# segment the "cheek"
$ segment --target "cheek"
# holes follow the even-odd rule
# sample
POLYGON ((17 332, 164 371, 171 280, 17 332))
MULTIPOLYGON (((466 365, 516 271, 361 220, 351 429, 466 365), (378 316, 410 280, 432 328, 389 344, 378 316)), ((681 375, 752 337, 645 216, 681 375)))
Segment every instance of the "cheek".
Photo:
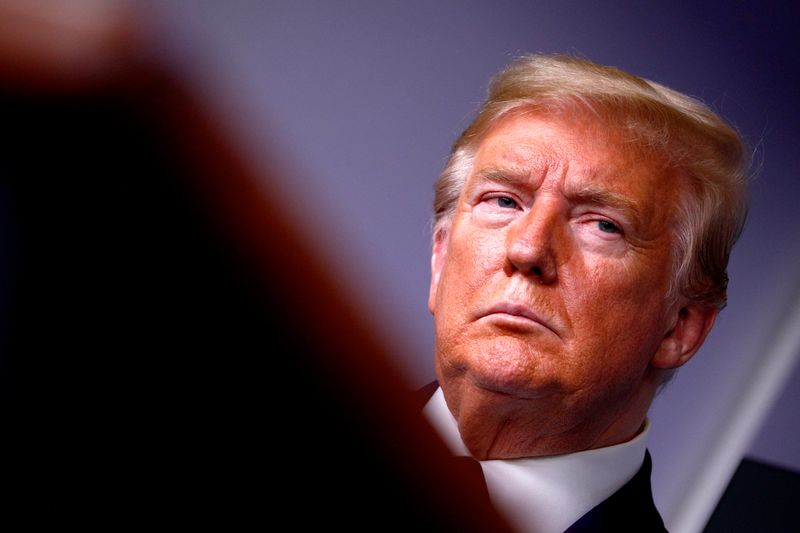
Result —
POLYGON ((573 267, 573 274, 564 278, 565 297, 575 301, 578 306, 598 309, 598 316, 617 311, 635 314, 644 312, 655 304, 660 307, 667 292, 669 276, 665 267, 668 263, 666 257, 642 257, 636 254, 630 255, 626 258, 615 258, 609 259, 589 253, 582 258, 582 262, 573 267))
POLYGON ((503 261, 505 250, 502 236, 490 234, 486 232, 471 232, 464 235, 455 235, 450 243, 449 250, 443 272, 444 282, 447 292, 456 291, 462 298, 485 287, 486 280, 502 270, 503 261))
POLYGON ((485 301, 493 298, 493 280, 502 275, 503 253, 502 241, 481 231, 454 233, 449 243, 448 251, 437 288, 434 318, 436 334, 437 350, 441 357, 445 354, 450 365, 458 365, 458 354, 469 350, 469 346, 472 341, 468 332, 474 316, 472 314, 485 301))
POLYGON ((564 305, 574 329, 575 341, 584 345, 582 351, 590 351, 609 364, 629 358, 647 360, 661 339, 665 312, 666 281, 657 271, 631 267, 619 262, 613 265, 596 265, 583 271, 581 275, 570 277, 563 285, 564 305))

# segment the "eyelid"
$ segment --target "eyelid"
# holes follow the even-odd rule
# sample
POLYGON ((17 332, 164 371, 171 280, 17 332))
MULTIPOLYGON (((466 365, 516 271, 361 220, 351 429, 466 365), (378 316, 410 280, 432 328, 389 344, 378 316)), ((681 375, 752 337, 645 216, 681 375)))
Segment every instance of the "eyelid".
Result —
POLYGON ((620 211, 602 206, 592 205, 577 206, 573 209, 572 214, 573 218, 578 219, 590 218, 597 220, 607 220, 622 230, 630 227, 630 220, 620 211))
POLYGON ((480 195, 479 202, 482 202, 499 198, 510 198, 516 203, 518 207, 522 208, 523 203, 521 199, 515 194, 511 192, 507 191, 491 191, 480 195))
POLYGON ((591 210, 584 213, 579 214, 576 218, 580 221, 588 223, 597 223, 604 221, 614 225, 617 230, 616 232, 602 232, 598 227, 598 231, 606 235, 617 235, 621 237, 627 236, 626 235, 628 227, 625 220, 620 217, 612 217, 607 214, 591 210))

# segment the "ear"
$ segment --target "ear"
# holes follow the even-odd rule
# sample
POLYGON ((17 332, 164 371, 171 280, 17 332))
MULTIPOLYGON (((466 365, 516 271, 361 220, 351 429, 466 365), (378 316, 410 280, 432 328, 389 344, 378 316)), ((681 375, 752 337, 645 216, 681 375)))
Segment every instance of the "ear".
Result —
POLYGON ((712 306, 691 302, 680 308, 677 312, 677 319, 673 328, 666 333, 656 353, 651 361, 652 366, 663 369, 670 369, 679 367, 686 363, 702 345, 708 333, 711 329, 717 315, 717 308, 712 306))
POLYGON ((428 307, 430 312, 434 315, 435 311, 436 295, 445 259, 447 252, 448 234, 447 230, 439 228, 435 233, 433 242, 431 260, 431 279, 429 291, 428 307))

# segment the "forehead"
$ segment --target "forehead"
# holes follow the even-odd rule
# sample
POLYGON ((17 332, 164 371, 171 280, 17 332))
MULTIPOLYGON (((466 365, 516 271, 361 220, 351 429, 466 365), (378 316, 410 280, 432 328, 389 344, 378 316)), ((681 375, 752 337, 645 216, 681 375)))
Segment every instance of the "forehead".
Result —
POLYGON ((599 196, 616 197, 638 207, 644 218, 657 215, 661 218, 671 211, 678 197, 680 186, 679 176, 657 154, 651 153, 626 138, 625 133, 585 114, 553 117, 522 111, 504 116, 486 132, 476 150, 473 168, 468 179, 468 187, 476 181, 494 177, 523 183, 533 191, 543 188, 554 189, 568 196, 592 191, 599 196))
POLYGON ((644 149, 640 144, 628 139, 623 131, 585 113, 561 116, 540 115, 532 111, 518 110, 499 119, 482 137, 475 154, 475 166, 473 170, 478 170, 482 164, 498 164, 527 173, 548 168, 573 169, 572 175, 602 181, 613 181, 630 177, 642 182, 649 182, 648 175, 664 179, 667 169, 662 159, 644 149))

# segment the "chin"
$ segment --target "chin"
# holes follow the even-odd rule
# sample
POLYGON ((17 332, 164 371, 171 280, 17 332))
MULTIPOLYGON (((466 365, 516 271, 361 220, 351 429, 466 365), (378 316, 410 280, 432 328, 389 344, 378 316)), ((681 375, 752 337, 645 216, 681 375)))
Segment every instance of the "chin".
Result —
POLYGON ((533 399, 553 392, 559 389, 558 383, 546 374, 548 355, 531 350, 530 346, 517 339, 494 339, 484 350, 474 352, 465 359, 467 363, 462 367, 465 380, 473 386, 488 392, 525 399, 533 399))

